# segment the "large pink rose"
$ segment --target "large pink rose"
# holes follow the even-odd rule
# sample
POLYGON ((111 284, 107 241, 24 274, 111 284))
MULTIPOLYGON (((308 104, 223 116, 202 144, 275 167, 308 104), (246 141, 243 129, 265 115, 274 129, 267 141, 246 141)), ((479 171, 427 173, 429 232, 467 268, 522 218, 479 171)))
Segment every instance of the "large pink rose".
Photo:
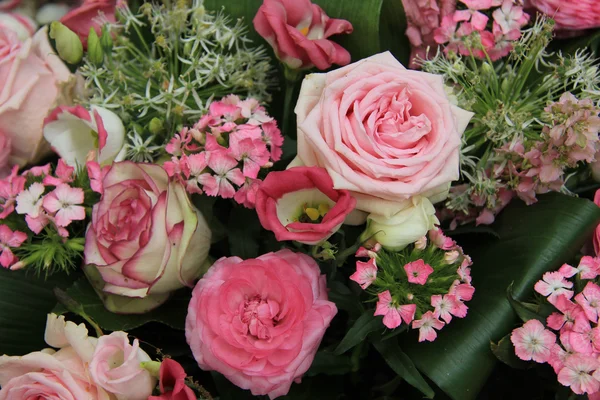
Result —
POLYGON ((346 190, 333 190, 333 182, 325 169, 316 167, 295 167, 284 171, 270 172, 260 186, 256 195, 256 210, 262 226, 266 229, 273 231, 278 241, 291 240, 314 245, 328 238, 339 229, 346 217, 354 208, 356 201, 346 190))
POLYGON ((237 257, 222 258, 213 265, 196 286, 189 306, 186 324, 186 338, 201 369, 219 371, 235 384, 244 389, 250 389, 253 395, 269 395, 270 399, 287 394, 293 381, 300 378, 310 366, 326 329, 337 312, 336 306, 327 299, 326 280, 315 261, 307 255, 282 250, 275 253, 269 253, 254 259, 243 260, 237 257))
POLYGON ((534 7, 539 11, 547 15, 551 18, 555 20, 556 24, 555 28, 558 30, 579 30, 596 28, 600 27, 600 2, 597 0, 529 0, 529 4, 534 7))
POLYGON ((60 104, 65 104, 71 101, 69 93, 75 81, 68 69, 54 52, 48 41, 46 28, 42 28, 32 38, 21 42, 13 31, 8 29, 0 29, 0 130, 10 138, 12 145, 11 164, 24 165, 29 162, 33 163, 51 151, 43 139, 43 127, 44 119, 51 109, 60 104))
POLYGON ((405 200, 414 195, 422 195, 440 201, 447 193, 450 182, 459 178, 459 153, 462 134, 472 115, 450 103, 441 76, 406 69, 387 51, 328 73, 308 75, 303 82, 296 109, 298 124, 298 158, 294 164, 324 167, 333 179, 334 189, 350 191, 357 200, 356 209, 386 216, 391 216, 405 207, 405 200))
POLYGON ((45 338, 48 345, 59 350, 49 349, 31 353, 21 357, 13 356, 0 356, 0 400, 33 400, 46 399, 69 400, 116 400, 114 396, 95 384, 87 370, 87 365, 91 359, 98 339, 88 337, 88 332, 84 324, 77 325, 71 322, 65 322, 64 317, 50 314, 48 318, 45 338))
POLYGON ((264 0, 253 21, 256 30, 273 48, 278 58, 292 69, 316 67, 321 70, 328 69, 332 64, 345 65, 350 62, 350 53, 336 43, 328 39, 331 35, 342 34, 348 34, 352 32, 352 26, 349 21, 338 19, 330 19, 320 7, 309 0, 264 0))
POLYGON ((122 0, 84 0, 79 6, 71 10, 60 19, 60 22, 78 35, 83 43, 84 47, 87 47, 87 39, 91 28, 94 28, 97 33, 100 34, 103 23, 116 23, 115 12, 119 4, 125 2, 122 0))
POLYGON ((198 210, 193 207, 181 183, 169 180, 167 173, 161 166, 150 164, 138 164, 126 161, 114 163, 105 176, 100 178, 102 197, 92 210, 92 221, 87 229, 84 255, 88 277, 103 295, 107 308, 121 313, 144 312, 163 303, 172 291, 187 286, 191 287, 200 274, 209 250, 211 233, 205 220, 198 210), (108 293, 122 297, 107 296, 108 293), (137 302, 133 299, 144 299, 137 302))

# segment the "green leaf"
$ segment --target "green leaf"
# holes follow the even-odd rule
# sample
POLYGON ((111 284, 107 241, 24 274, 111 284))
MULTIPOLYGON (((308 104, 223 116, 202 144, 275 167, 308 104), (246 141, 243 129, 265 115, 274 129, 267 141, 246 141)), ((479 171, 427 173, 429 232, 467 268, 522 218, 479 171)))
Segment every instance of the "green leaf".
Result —
POLYGON ((44 342, 44 336, 47 314, 51 312, 56 303, 53 291, 54 287, 62 287, 69 284, 77 275, 56 274, 47 279, 32 276, 24 271, 12 271, 0 267, 0 354, 21 355, 48 347, 44 342))
POLYGON ((433 390, 424 379, 417 369, 409 356, 402 351, 396 340, 389 340, 385 341, 376 341, 372 343, 376 349, 381 355, 390 367, 395 372, 408 383, 419 390, 428 398, 433 398, 435 394, 433 390))
POLYGON ((372 309, 362 314, 348 331, 335 350, 334 353, 338 355, 342 354, 349 350, 363 341, 369 333, 382 329, 383 326, 381 317, 375 317, 372 312, 372 309))
POLYGON ((507 289, 507 297, 513 309, 522 321, 525 322, 532 319, 536 319, 545 324, 546 318, 538 312, 539 307, 535 304, 522 302, 515 299, 513 295, 513 284, 511 283, 507 289))
POLYGON ((512 343, 510 340, 510 334, 502 338, 498 343, 490 342, 490 347, 492 352, 496 357, 499 360, 512 368, 519 369, 524 369, 529 368, 530 364, 520 359, 516 356, 514 348, 512 343))
POLYGON ((339 281, 334 281, 329 283, 329 292, 328 294, 329 300, 334 302, 338 309, 346 310, 351 318, 358 318, 364 312, 364 308, 359 300, 357 295, 353 294, 349 288, 339 281))
POLYGON ((243 259, 254 258, 259 255, 259 240, 261 229, 261 225, 258 219, 256 211, 240 207, 237 207, 232 210, 229 221, 228 227, 229 243, 231 255, 240 257, 243 259))
POLYGON ((325 351, 318 351, 310 368, 307 372, 307 376, 314 376, 319 374, 330 375, 343 375, 352 371, 352 363, 350 357, 337 355, 331 352, 325 351))
POLYGON ((506 296, 506 289, 514 280, 513 293, 516 299, 523 300, 532 296, 534 283, 546 272, 558 269, 562 263, 568 261, 577 254, 582 245, 589 237, 600 220, 600 208, 588 200, 553 193, 539 197, 539 202, 529 207, 518 201, 511 203, 498 217, 492 228, 500 235, 500 239, 483 242, 477 236, 476 245, 466 249, 472 257, 474 263, 472 271, 473 283, 476 289, 473 300, 468 303, 469 311, 466 319, 457 319, 442 330, 435 342, 406 347, 407 353, 419 368, 423 372, 453 399, 467 400, 474 399, 493 370, 496 360, 490 349, 490 341, 500 340, 518 325, 518 319, 506 296))
MULTIPOLYGON (((82 277, 69 288, 66 292, 70 298, 78 303, 83 307, 83 311, 90 317, 103 329, 111 331, 127 331, 138 327, 150 322, 158 322, 179 330, 185 329, 185 319, 187 314, 187 310, 191 296, 189 289, 183 289, 174 293, 171 298, 163 305, 147 313, 139 315, 132 315, 116 314, 109 311, 105 308, 101 300, 88 281, 86 277, 82 277)), ((55 312, 62 312, 64 308, 58 307, 55 312)))

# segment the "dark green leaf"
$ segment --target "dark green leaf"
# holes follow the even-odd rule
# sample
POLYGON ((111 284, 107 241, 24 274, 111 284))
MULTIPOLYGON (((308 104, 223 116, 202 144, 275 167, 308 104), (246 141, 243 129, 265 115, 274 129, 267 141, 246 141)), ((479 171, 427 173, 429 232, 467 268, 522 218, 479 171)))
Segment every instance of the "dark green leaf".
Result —
MULTIPOLYGON (((78 303, 83 307, 83 311, 90 317, 103 329, 111 331, 117 331, 121 330, 126 331, 133 329, 153 321, 167 325, 175 329, 183 330, 185 327, 185 320, 187 313, 188 304, 191 297, 188 289, 183 289, 173 294, 171 298, 163 305, 145 314, 137 315, 130 315, 116 314, 109 311, 105 308, 101 300, 86 278, 82 277, 69 288, 66 292, 69 297, 78 303)), ((59 307, 56 312, 63 311, 59 307)))
POLYGON ((349 288, 339 281, 333 281, 328 284, 330 290, 328 294, 329 300, 334 302, 338 308, 346 311, 353 318, 358 318, 363 313, 364 309, 361 302, 359 301, 357 297, 349 288))
POLYGON ((469 313, 465 319, 452 321, 450 325, 442 330, 435 342, 406 347, 407 353, 422 371, 453 399, 468 400, 476 398, 478 393, 494 368, 496 359, 490 350, 490 341, 498 341, 518 325, 518 319, 506 296, 506 289, 514 280, 513 293, 516 299, 525 300, 533 295, 533 285, 546 272, 556 269, 576 255, 584 242, 588 239, 600 219, 600 208, 587 200, 554 193, 540 196, 537 204, 527 206, 515 200, 500 214, 492 228, 500 235, 500 239, 484 243, 477 241, 477 245, 467 249, 474 262, 472 271, 473 283, 476 289, 474 299, 468 303, 469 313))
POLYGON ((382 318, 374 316, 372 310, 370 310, 362 314, 348 331, 335 350, 335 354, 339 355, 344 353, 360 343, 366 338, 369 333, 383 329, 382 318))
POLYGON ((42 278, 37 278, 23 271, 13 271, 0 267, 0 354, 21 355, 48 347, 44 342, 44 336, 47 314, 51 312, 56 303, 53 291, 54 287, 63 287, 68 284, 79 275, 75 274, 69 276, 62 274, 56 274, 46 280, 42 278))
POLYGON ((496 356, 497 359, 506 364, 512 368, 520 369, 524 369, 529 368, 530 364, 520 359, 516 356, 514 348, 510 339, 510 334, 501 339, 498 343, 491 342, 490 345, 492 353, 496 356))
POLYGON ((409 356, 402 351, 396 340, 389 340, 385 341, 376 341, 372 343, 376 349, 381 355, 390 367, 395 372, 408 383, 419 390, 428 398, 433 398, 435 394, 433 390, 424 379, 417 369, 409 356))
POLYGON ((231 255, 240 257, 244 259, 253 258, 259 256, 259 239, 261 226, 255 211, 241 207, 237 207, 232 210, 229 221, 228 227, 229 243, 231 255))
POLYGON ((350 357, 337 355, 331 352, 325 351, 319 351, 316 355, 314 360, 310 368, 307 372, 307 376, 314 376, 319 374, 330 375, 343 375, 351 372, 352 368, 350 357))
POLYGON ((513 286, 511 282, 507 290, 507 297, 513 309, 522 321, 525 322, 532 319, 536 319, 545 324, 546 318, 538 312, 538 308, 536 304, 527 303, 519 301, 514 298, 512 288, 513 286))

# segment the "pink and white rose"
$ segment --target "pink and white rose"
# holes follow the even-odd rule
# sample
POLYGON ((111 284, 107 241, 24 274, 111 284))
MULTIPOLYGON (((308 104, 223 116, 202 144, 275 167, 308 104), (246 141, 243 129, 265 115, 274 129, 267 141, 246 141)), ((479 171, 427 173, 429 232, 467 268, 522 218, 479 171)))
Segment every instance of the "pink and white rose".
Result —
POLYGON ((255 259, 243 260, 237 257, 222 258, 213 265, 196 286, 189 306, 186 324, 186 338, 199 365, 202 369, 218 371, 239 387, 250 390, 255 395, 267 395, 272 399, 286 394, 294 380, 298 381, 310 366, 326 329, 337 312, 336 305, 328 300, 325 276, 320 274, 319 267, 311 257, 287 250, 263 255, 255 259))
POLYGON ((434 202, 444 200, 450 184, 459 177, 459 154, 462 134, 473 114, 453 105, 447 96, 441 76, 406 69, 387 51, 327 73, 309 75, 304 79, 296 108, 298 124, 298 155, 295 165, 318 166, 325 168, 333 180, 336 190, 349 190, 356 199, 358 210, 390 217, 405 207, 404 201, 415 195, 429 197, 434 202))
POLYGON ((65 322, 64 317, 53 314, 48 315, 45 337, 46 342, 51 348, 21 356, 0 356, 0 400, 25 400, 54 399, 77 400, 81 399, 92 400, 117 400, 114 396, 95 383, 88 372, 88 364, 91 360, 97 344, 97 339, 88 337, 88 332, 84 324, 77 325, 72 322, 65 322))
POLYGON ((253 21, 256 30, 273 48, 277 57, 285 64, 292 69, 302 69, 314 67, 323 70, 328 69, 332 64, 345 65, 350 62, 350 53, 336 43, 328 39, 331 35, 352 33, 353 27, 347 20, 329 18, 321 8, 309 0, 264 0, 253 21))
POLYGON ((256 195, 256 210, 262 226, 266 229, 274 232, 278 241, 292 240, 313 245, 327 239, 339 229, 347 216, 354 208, 356 202, 346 190, 333 190, 333 183, 325 169, 316 167, 295 167, 284 171, 270 172, 260 185, 256 195), (310 218, 307 214, 307 208, 315 214, 310 218))
POLYGON ((96 183, 97 189, 103 192, 101 199, 92 209, 92 220, 87 230, 84 256, 88 277, 101 295, 107 308, 122 313, 136 313, 145 312, 163 303, 171 292, 185 286, 192 286, 195 279, 200 275, 210 247, 211 232, 202 214, 191 204, 184 187, 180 182, 170 181, 166 172, 161 166, 150 164, 140 164, 126 161, 115 163, 96 183))
POLYGON ((156 378, 151 375, 149 371, 142 367, 142 363, 151 361, 149 355, 139 347, 139 339, 135 339, 131 345, 127 333, 119 331, 100 337, 89 365, 89 372, 94 381, 101 387, 116 396, 117 400, 147 400, 156 385, 156 378))
POLYGON ((125 129, 119 117, 111 111, 101 107, 93 106, 88 110, 81 105, 70 107, 58 107, 45 119, 44 136, 54 151, 70 166, 84 166, 91 151, 95 154, 98 162, 102 165, 125 159, 126 152, 125 141, 125 129))
POLYGON ((9 137, 12 143, 12 152, 9 163, 22 165, 34 163, 51 151, 43 139, 43 122, 50 110, 60 104, 67 104, 71 102, 71 90, 75 81, 69 70, 54 52, 47 38, 47 28, 42 28, 32 38, 21 42, 13 31, 8 29, 0 29, 0 130, 9 137))
POLYGON ((32 19, 27 16, 23 14, 17 13, 10 13, 0 12, 0 30, 9 29, 14 31, 18 35, 19 40, 24 41, 32 37, 37 29, 37 25, 32 19))

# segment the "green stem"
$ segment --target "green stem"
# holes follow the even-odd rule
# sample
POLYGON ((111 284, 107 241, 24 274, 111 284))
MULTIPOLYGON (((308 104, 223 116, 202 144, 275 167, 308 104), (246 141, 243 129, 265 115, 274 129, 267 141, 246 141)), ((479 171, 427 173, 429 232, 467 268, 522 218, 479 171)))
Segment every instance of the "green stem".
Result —
POLYGON ((294 112, 294 106, 293 102, 296 90, 296 83, 303 77, 303 73, 299 70, 291 69, 284 65, 285 87, 284 107, 283 114, 282 130, 285 135, 295 140, 297 136, 296 125, 293 120, 294 112))

